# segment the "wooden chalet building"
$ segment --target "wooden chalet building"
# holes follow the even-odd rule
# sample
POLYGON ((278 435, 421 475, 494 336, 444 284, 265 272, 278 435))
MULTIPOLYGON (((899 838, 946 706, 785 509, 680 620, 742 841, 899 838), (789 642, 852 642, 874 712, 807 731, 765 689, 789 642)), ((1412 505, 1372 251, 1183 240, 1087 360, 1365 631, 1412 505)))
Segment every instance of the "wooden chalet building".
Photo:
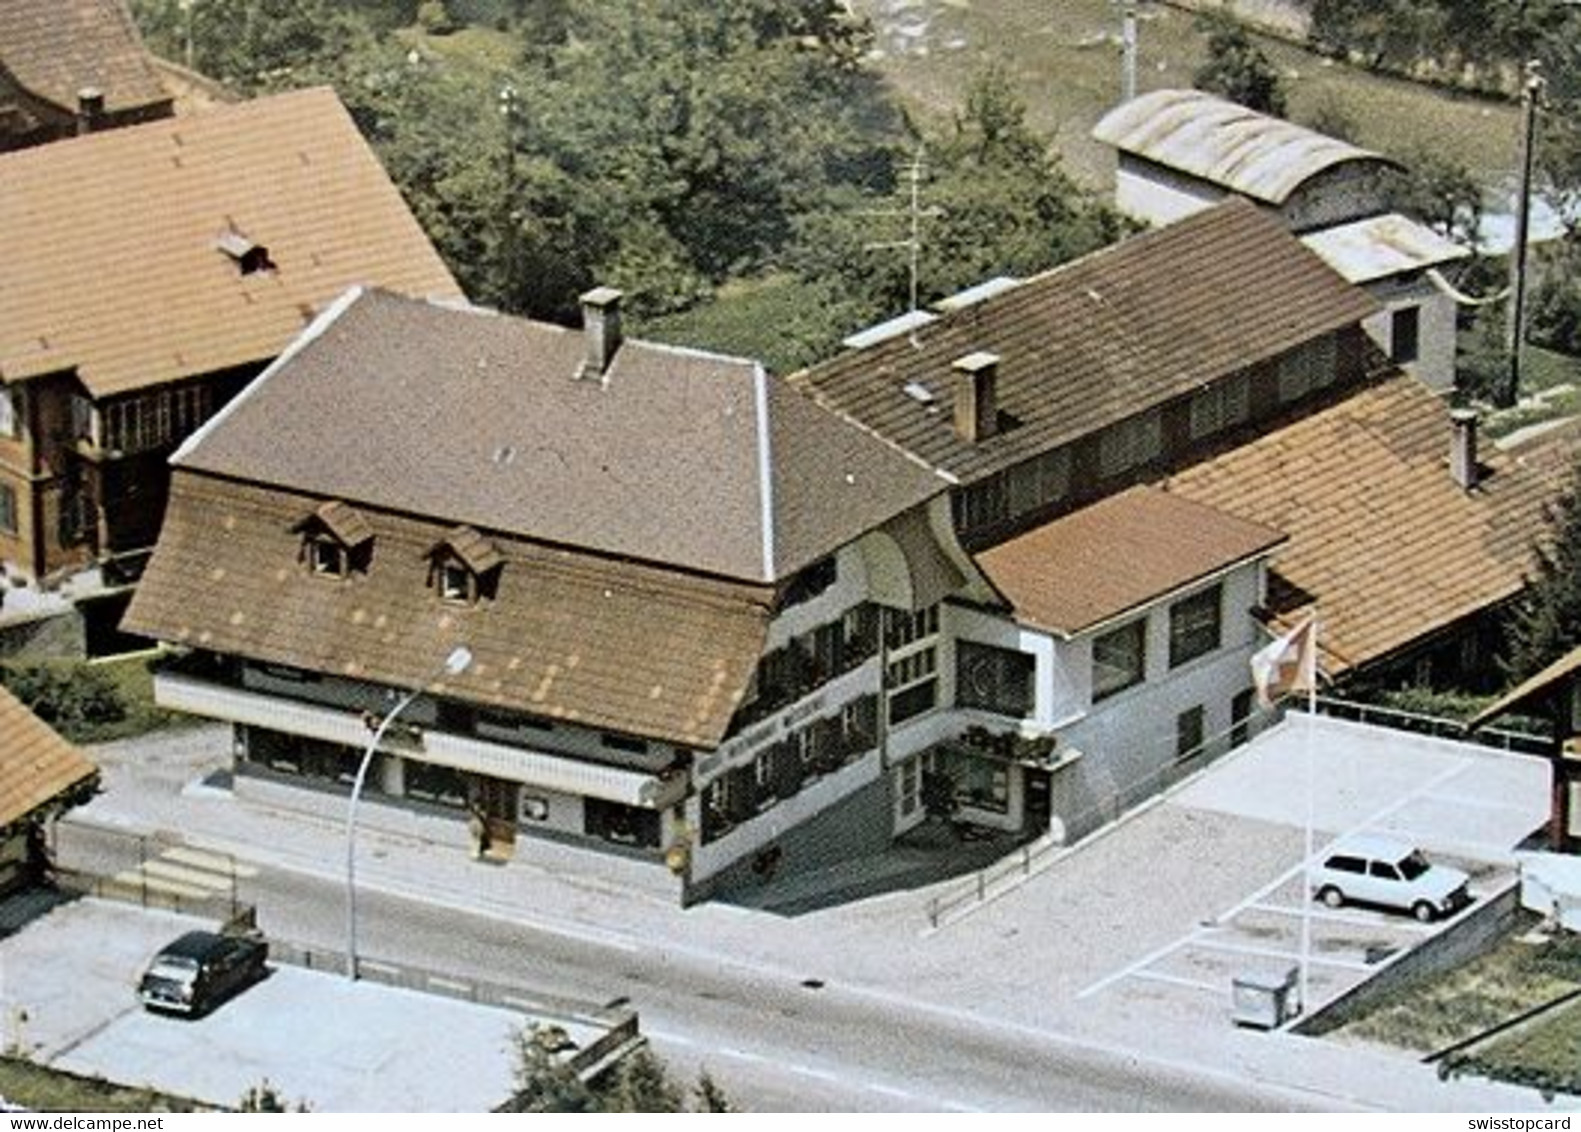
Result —
MULTIPOLYGON (((459 298, 459 288, 332 91, 314 88, 0 155, 0 472, 0 559, 14 582, 54 582, 86 567, 104 566, 109 585, 130 578, 153 543, 165 508, 169 453, 265 367, 332 299, 353 284, 375 284, 413 295, 459 298)), ((0 616, 21 612, 23 594, 10 593, 0 616)))

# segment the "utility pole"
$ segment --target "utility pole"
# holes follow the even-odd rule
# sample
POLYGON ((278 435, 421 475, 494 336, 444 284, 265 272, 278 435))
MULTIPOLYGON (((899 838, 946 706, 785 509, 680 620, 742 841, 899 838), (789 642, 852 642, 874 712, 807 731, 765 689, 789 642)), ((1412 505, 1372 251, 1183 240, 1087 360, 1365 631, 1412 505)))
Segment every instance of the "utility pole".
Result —
POLYGON ((1134 99, 1137 93, 1137 53, 1138 49, 1136 0, 1122 0, 1122 102, 1128 102, 1134 99))
POLYGON ((1494 400, 1498 408, 1509 408, 1518 402, 1525 334, 1526 277, 1530 204, 1535 148, 1536 121, 1544 83, 1537 60, 1527 62, 1522 94, 1522 116, 1514 238, 1510 256, 1510 302, 1507 333, 1508 357, 1507 377, 1494 400))
POLYGON ((909 311, 914 312, 918 309, 919 289, 919 266, 921 242, 921 220, 943 215, 943 210, 936 207, 921 208, 920 187, 922 176, 922 147, 919 146, 916 154, 908 166, 904 175, 909 182, 909 207, 902 210, 895 209, 871 211, 865 214, 876 216, 904 216, 909 218, 909 236, 903 240, 863 245, 866 250, 886 250, 904 247, 909 253, 909 311))

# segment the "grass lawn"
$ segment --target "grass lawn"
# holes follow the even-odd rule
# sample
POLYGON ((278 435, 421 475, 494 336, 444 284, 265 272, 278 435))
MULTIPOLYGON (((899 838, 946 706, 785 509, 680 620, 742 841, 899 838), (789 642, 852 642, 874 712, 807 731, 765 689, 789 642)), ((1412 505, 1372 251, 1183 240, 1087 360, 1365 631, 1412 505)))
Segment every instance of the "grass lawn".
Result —
MULTIPOLYGON (((1539 943, 1523 942, 1521 937, 1539 922, 1531 913, 1523 913, 1515 931, 1484 954, 1450 972, 1417 981, 1387 996, 1366 1014, 1335 1031, 1336 1035, 1429 1053, 1469 1039, 1498 1024, 1581 987, 1581 938, 1558 936, 1539 943)), ((1492 1039, 1470 1057, 1458 1057, 1453 1064, 1460 1071, 1581 1092, 1581 1069, 1575 1054, 1581 1047, 1581 1009, 1572 1006, 1492 1039)))
MULTIPOLYGON (((154 702, 151 663, 154 654, 143 653, 92 661, 58 660, 8 664, 13 668, 48 672, 54 687, 50 699, 62 698, 61 687, 72 689, 68 698, 81 702, 88 698, 98 705, 111 698, 117 707, 115 712, 96 711, 85 713, 89 719, 76 719, 69 703, 63 702, 58 716, 45 705, 36 705, 39 714, 67 739, 75 743, 90 744, 108 742, 174 726, 184 726, 203 722, 195 717, 159 708, 154 702)), ((0 674, 0 683, 7 683, 25 701, 31 701, 26 687, 38 681, 16 680, 10 675, 0 674)))
MULTIPOLYGON (((902 16, 879 17, 880 0, 856 0, 856 9, 873 17, 880 28, 881 67, 922 118, 943 118, 954 112, 972 75, 992 63, 1004 67, 1026 99, 1032 124, 1053 136, 1072 173, 1095 187, 1107 188, 1113 177, 1113 155, 1088 137, 1093 124, 1119 101, 1121 74, 1118 7, 1110 0, 1050 0, 1034 5, 1018 0, 932 0, 907 5, 902 16)), ((1278 40, 1260 39, 1260 45, 1281 74, 1293 120, 1310 121, 1321 110, 1337 112, 1355 123, 1358 144, 1400 157, 1428 148, 1484 175, 1488 184, 1505 182, 1516 165, 1518 113, 1512 104, 1456 95, 1337 64, 1278 40)), ((1192 86, 1192 76, 1205 60, 1205 37, 1196 30, 1195 15, 1156 3, 1143 3, 1138 24, 1138 89, 1192 86)))
POLYGON ((189 1100, 169 1096, 145 1089, 122 1086, 96 1078, 87 1078, 11 1057, 0 1057, 0 1094, 10 1102, 38 1112, 114 1113, 191 1112, 213 1111, 208 1107, 189 1100))

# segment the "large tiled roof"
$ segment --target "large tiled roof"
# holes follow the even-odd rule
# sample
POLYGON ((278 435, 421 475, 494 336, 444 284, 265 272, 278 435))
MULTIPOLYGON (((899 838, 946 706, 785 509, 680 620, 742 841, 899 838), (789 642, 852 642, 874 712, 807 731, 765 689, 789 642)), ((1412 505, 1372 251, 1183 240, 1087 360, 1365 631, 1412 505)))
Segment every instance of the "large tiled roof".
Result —
POLYGON ((274 367, 174 457, 178 466, 416 514, 561 545, 755 582, 776 581, 946 489, 944 479, 866 432, 808 402, 748 360, 627 340, 616 353, 604 380, 576 377, 586 354, 582 332, 485 311, 422 302, 373 291, 350 294, 274 367))
POLYGON ((1081 633, 1251 559, 1264 556, 1285 539, 1279 531, 1221 513, 1212 507, 1147 487, 1136 487, 1060 518, 977 555, 978 564, 997 589, 1011 602, 1016 618, 1065 636, 1081 633))
POLYGON ((429 553, 453 531, 445 522, 364 509, 361 515, 374 534, 367 569, 343 580, 314 575, 301 560, 301 520, 317 511, 323 499, 177 470, 161 538, 124 621, 129 630, 188 646, 398 687, 422 685, 455 646, 465 642, 475 657, 470 667, 435 690, 454 698, 702 748, 721 739, 763 649, 772 593, 763 587, 706 580, 497 535, 492 539, 501 559, 493 595, 469 606, 443 601, 429 582, 429 553))
POLYGON ((321 307, 354 283, 372 283, 410 294, 459 296, 456 284, 333 92, 322 88, 268 97, 198 114, 69 139, 0 157, 0 380, 13 381, 73 368, 95 396, 105 396, 236 366, 260 363, 274 357, 321 307), (229 232, 264 248, 274 269, 246 274, 218 243, 229 232))
POLYGON ((1111 110, 1094 128, 1093 137, 1120 150, 1202 179, 1253 199, 1279 205, 1310 178, 1334 166, 1345 162, 1369 162, 1392 168, 1397 164, 1383 156, 1213 95, 1190 89, 1166 89, 1146 93, 1111 110))
POLYGON ((1058 268, 870 347, 849 350, 789 379, 814 398, 967 482, 1153 407, 1373 314, 1376 304, 1333 272, 1276 221, 1245 201, 1233 200, 1058 268), (1000 355, 997 383, 1002 432, 974 444, 957 437, 949 414, 953 362, 978 350, 1000 355), (934 395, 932 404, 907 393, 908 385, 934 395))
POLYGON ((86 785, 97 773, 97 768, 74 747, 34 715, 7 690, 0 686, 0 828, 21 819, 65 793, 86 785))
POLYGON ((112 113, 169 101, 123 0, 0 0, 0 65, 28 92, 70 113, 77 108, 79 90, 94 87, 103 95, 105 109, 112 113))
POLYGON ((1336 675, 1378 659, 1518 593, 1533 565, 1532 549, 1548 530, 1544 509, 1561 487, 1552 468, 1483 447, 1481 485, 1468 492, 1453 482, 1448 467, 1451 427, 1444 404, 1411 376, 1399 375, 1361 390, 1334 405, 1170 478, 1167 490, 1284 531, 1291 537, 1273 563, 1279 586, 1270 586, 1275 612, 1288 615, 1315 602, 1326 669, 1336 675))

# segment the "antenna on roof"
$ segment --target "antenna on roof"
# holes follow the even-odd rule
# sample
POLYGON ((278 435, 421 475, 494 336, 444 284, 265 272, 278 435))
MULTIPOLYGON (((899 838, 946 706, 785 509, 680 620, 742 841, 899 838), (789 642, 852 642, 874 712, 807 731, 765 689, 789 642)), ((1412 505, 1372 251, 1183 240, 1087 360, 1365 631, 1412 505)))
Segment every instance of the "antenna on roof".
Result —
POLYGON ((918 309, 918 279, 921 242, 921 221, 925 218, 934 218, 944 215, 944 210, 937 207, 922 208, 920 201, 920 185, 922 177, 923 147, 919 145, 914 157, 906 168, 904 176, 910 185, 908 208, 870 211, 864 215, 909 217, 909 236, 904 240, 865 244, 863 250, 886 250, 902 248, 909 252, 909 313, 918 309))

